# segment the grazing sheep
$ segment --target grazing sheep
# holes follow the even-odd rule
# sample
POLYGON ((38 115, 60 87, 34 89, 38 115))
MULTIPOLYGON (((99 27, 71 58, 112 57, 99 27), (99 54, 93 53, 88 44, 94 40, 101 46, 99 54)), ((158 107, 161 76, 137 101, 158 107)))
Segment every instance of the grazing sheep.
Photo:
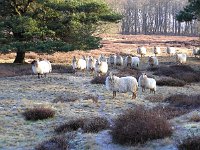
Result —
POLYGON ((89 57, 89 58, 87 62, 87 70, 94 70, 95 69, 96 59, 90 56, 89 57))
POLYGON ((114 64, 119 66, 123 66, 123 57, 118 54, 117 54, 114 64))
POLYGON ((85 59, 84 58, 80 58, 82 59, 79 59, 77 65, 77 69, 84 70, 86 69, 87 64, 85 59))
POLYGON ((174 47, 167 47, 167 52, 169 55, 170 56, 171 56, 175 55, 176 51, 174 47))
POLYGON ((146 52, 146 48, 144 47, 142 47, 138 46, 137 53, 141 55, 141 57, 145 56, 147 51, 146 52))
POLYGON ((139 57, 132 57, 132 60, 131 67, 139 67, 140 60, 139 57))
POLYGON ((135 77, 130 76, 124 77, 119 78, 119 77, 116 76, 111 73, 110 73, 108 77, 107 76, 105 83, 106 85, 106 89, 110 91, 113 91, 113 98, 117 97, 116 96, 116 92, 124 93, 128 92, 132 92, 132 99, 135 99, 137 94, 138 88, 138 83, 135 77))
POLYGON ((193 54, 195 57, 200 54, 200 48, 193 48, 193 54))
POLYGON ((155 55, 156 57, 156 55, 161 53, 160 47, 158 47, 154 46, 153 51, 155 55))
POLYGON ((128 55, 127 57, 126 55, 125 62, 126 63, 124 63, 126 67, 130 66, 131 68, 132 62, 132 56, 128 55))
POLYGON ((110 66, 115 64, 116 60, 116 55, 115 54, 111 54, 108 59, 108 63, 110 66))
POLYGON ((157 57, 153 56, 151 56, 150 58, 149 56, 148 62, 149 66, 153 67, 154 66, 158 66, 159 62, 158 64, 158 60, 157 57))
POLYGON ((150 89, 150 93, 153 92, 154 92, 155 95, 156 89, 156 80, 152 78, 148 78, 146 74, 144 73, 139 77, 138 84, 139 82, 139 87, 142 87, 142 92, 146 91, 144 90, 146 89, 150 89))
POLYGON ((185 54, 176 54, 176 62, 182 64, 186 63, 187 55, 185 54))
POLYGON ((107 61, 106 57, 102 54, 101 54, 98 59, 99 62, 105 61, 106 63, 107 61))
POLYGON ((101 61, 101 62, 98 60, 97 60, 95 65, 95 69, 96 77, 98 75, 99 76, 101 74, 106 74, 108 70, 108 63, 105 61, 101 61))
POLYGON ((74 56, 73 55, 72 64, 73 69, 74 71, 77 67, 76 57, 74 56))
POLYGON ((46 74, 51 72, 52 71, 52 67, 50 62, 46 60, 41 61, 37 60, 35 60, 31 63, 32 65, 32 70, 34 74, 38 74, 38 78, 44 74, 45 78, 46 76, 46 74))

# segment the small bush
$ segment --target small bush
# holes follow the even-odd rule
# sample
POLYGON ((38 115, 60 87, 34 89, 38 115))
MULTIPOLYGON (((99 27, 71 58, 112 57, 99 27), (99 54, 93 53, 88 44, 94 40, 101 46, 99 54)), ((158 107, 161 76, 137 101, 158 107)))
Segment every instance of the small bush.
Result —
POLYGON ((183 81, 178 79, 168 78, 164 78, 160 80, 155 81, 157 82, 155 83, 159 86, 171 86, 182 87, 187 84, 186 83, 186 82, 183 81))
POLYGON ((171 105, 177 107, 183 107, 189 109, 195 109, 200 107, 200 95, 190 95, 180 94, 177 94, 173 95, 169 97, 164 100, 165 102, 169 102, 170 104, 171 105))
POLYGON ((155 95, 150 95, 146 97, 145 98, 145 99, 150 101, 153 102, 162 102, 164 100, 164 96, 161 94, 157 94, 155 95))
POLYGON ((193 137, 183 140, 182 142, 178 147, 179 150, 200 150, 200 136, 198 137, 193 137))
POLYGON ((199 114, 195 114, 191 116, 190 121, 196 122, 200 122, 200 115, 199 114))
POLYGON ((43 142, 37 146, 36 147, 35 149, 38 150, 66 150, 68 149, 68 145, 67 142, 66 137, 62 136, 57 136, 59 137, 54 137, 48 140, 43 142))
POLYGON ((152 111, 157 112, 157 114, 161 115, 162 116, 167 119, 172 119, 172 118, 180 116, 185 114, 189 112, 190 111, 184 108, 169 106, 164 107, 158 106, 152 109, 152 111))
POLYGON ((33 120, 33 121, 45 119, 54 117, 55 113, 55 111, 49 108, 31 108, 33 109, 29 109, 24 112, 23 111, 23 116, 24 116, 26 120, 33 120))
POLYGON ((103 76, 98 76, 91 80, 91 83, 94 84, 105 84, 106 78, 108 76, 105 75, 103 76))
POLYGON ((100 131, 108 128, 109 127, 109 123, 106 118, 96 117, 94 118, 89 119, 84 123, 83 130, 83 131, 89 133, 89 132, 96 133, 100 131))
POLYGON ((96 133, 109 127, 109 124, 106 118, 96 117, 94 118, 83 118, 75 120, 72 120, 66 123, 55 128, 55 131, 58 133, 62 133, 71 131, 75 131, 79 129, 80 128, 82 128, 84 132, 90 133, 88 132, 96 133))
POLYGON ((58 133, 66 132, 78 130, 79 128, 83 128, 84 124, 84 123, 86 119, 80 118, 81 119, 73 120, 72 120, 59 126, 55 128, 55 131, 58 133))
POLYGON ((136 68, 132 69, 128 68, 122 68, 122 70, 121 68, 117 74, 116 72, 116 76, 121 77, 128 76, 132 76, 136 77, 137 80, 141 74, 141 72, 136 68))
POLYGON ((52 65, 52 71, 55 73, 70 73, 74 74, 75 72, 75 71, 72 67, 72 66, 58 65, 52 65))
POLYGON ((171 135, 172 134, 172 130, 171 126, 167 121, 166 119, 161 116, 160 116, 155 112, 147 110, 146 110, 142 107, 137 107, 133 110, 128 110, 123 114, 119 116, 118 117, 114 122, 115 125, 112 129, 111 134, 114 141, 121 144, 125 144, 134 145, 140 143, 144 143, 149 140, 157 139, 167 137, 171 135))

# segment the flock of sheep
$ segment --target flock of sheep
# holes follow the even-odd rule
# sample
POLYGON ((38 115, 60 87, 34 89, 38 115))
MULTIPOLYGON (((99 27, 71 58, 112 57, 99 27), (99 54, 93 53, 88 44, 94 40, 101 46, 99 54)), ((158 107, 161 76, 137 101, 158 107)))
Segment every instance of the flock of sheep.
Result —
MULTIPOLYGON (((103 55, 101 54, 98 59, 95 58, 91 56, 87 57, 83 56, 83 57, 77 60, 75 56, 73 57, 72 62, 72 66, 75 71, 75 69, 84 70, 90 70, 95 71, 95 75, 98 76, 103 74, 107 74, 109 66, 123 66, 127 67, 129 66, 133 68, 134 67, 139 67, 140 59, 139 57, 129 55, 123 58, 121 55, 117 54, 112 54, 107 58, 103 55)), ((138 88, 139 87, 141 87, 143 92, 147 89, 148 89, 155 94, 156 90, 156 80, 152 78, 148 78, 146 74, 144 73, 139 77, 138 82, 135 77, 131 76, 121 77, 121 78, 114 75, 110 72, 106 79, 105 83, 106 85, 106 89, 113 92, 113 98, 117 97, 116 96, 116 92, 124 93, 127 92, 131 92, 132 94, 132 98, 135 99, 137 94, 138 88)), ((31 63, 32 67, 33 73, 38 75, 38 79, 42 75, 46 76, 46 74, 51 72, 52 71, 52 67, 50 62, 46 60, 41 61, 37 60, 35 60, 31 63)), ((176 49, 173 47, 167 47, 166 51, 169 55, 170 56, 176 56, 176 61, 178 64, 182 64, 186 63, 187 57, 187 55, 183 53, 179 54, 176 53, 176 49)), ((148 58, 148 64, 150 67, 154 66, 158 66, 159 62, 158 63, 158 59, 156 56, 161 53, 160 47, 158 47, 154 46, 153 51, 155 55, 148 58)), ((146 55, 147 51, 145 47, 140 47, 140 45, 137 49, 137 54, 138 54, 142 57, 146 55)), ((198 55, 200 50, 197 48, 193 50, 193 55, 198 55)))

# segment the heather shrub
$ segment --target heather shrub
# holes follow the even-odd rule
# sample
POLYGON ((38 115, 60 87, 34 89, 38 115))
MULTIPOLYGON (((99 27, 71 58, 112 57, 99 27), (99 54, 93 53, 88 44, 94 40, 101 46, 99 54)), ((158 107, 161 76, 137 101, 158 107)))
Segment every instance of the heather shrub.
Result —
POLYGON ((54 117, 55 113, 55 111, 50 108, 31 108, 33 109, 29 109, 22 113, 26 120, 33 120, 33 121, 45 119, 54 117))
POLYGON ((169 102, 171 106, 179 107, 183 107, 189 109, 195 109, 200 107, 200 95, 190 95, 180 94, 176 94, 168 97, 163 101, 168 102, 169 102))
POLYGON ((182 80, 170 78, 162 78, 164 79, 157 80, 156 83, 158 86, 169 86, 182 87, 187 84, 186 83, 186 82, 182 80))
POLYGON ((91 84, 105 84, 106 78, 108 76, 104 75, 102 76, 98 76, 94 77, 91 81, 91 84))
POLYGON ((59 65, 55 64, 57 65, 52 65, 52 71, 55 73, 70 73, 74 74, 75 72, 75 70, 71 67, 73 66, 59 65))
POLYGON ((200 122, 200 114, 193 114, 190 119, 190 121, 195 122, 200 122))
POLYGON ((158 139, 170 136, 172 134, 172 130, 171 126, 168 122, 164 117, 160 116, 155 112, 154 111, 146 110, 142 107, 137 107, 133 110, 128 110, 121 115, 117 117, 117 118, 114 122, 114 127, 112 127, 111 132, 112 137, 114 142, 122 144, 134 145, 140 143, 144 143, 149 140, 158 139))
POLYGON ((56 136, 58 137, 54 137, 48 140, 43 142, 34 148, 37 150, 67 150, 68 148, 67 140, 65 136, 56 136))
POLYGON ((200 136, 195 136, 197 137, 191 137, 186 139, 181 142, 182 143, 178 145, 178 149, 181 150, 200 150, 200 136))

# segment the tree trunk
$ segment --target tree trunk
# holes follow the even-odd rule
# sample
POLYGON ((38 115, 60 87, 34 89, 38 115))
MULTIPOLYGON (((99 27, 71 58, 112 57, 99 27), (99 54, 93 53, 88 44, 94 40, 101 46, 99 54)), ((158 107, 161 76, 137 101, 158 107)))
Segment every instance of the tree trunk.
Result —
POLYGON ((25 61, 25 52, 19 51, 17 51, 17 53, 16 57, 14 61, 14 63, 24 63, 25 61))

